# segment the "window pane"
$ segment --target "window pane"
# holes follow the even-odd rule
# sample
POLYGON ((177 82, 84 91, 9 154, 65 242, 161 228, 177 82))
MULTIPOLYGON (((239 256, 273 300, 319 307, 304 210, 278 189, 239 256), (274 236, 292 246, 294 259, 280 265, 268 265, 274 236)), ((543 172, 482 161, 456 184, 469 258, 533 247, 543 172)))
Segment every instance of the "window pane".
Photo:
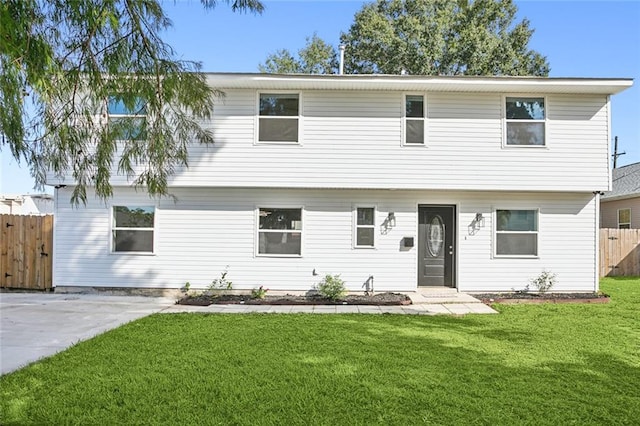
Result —
POLYGON ((520 234, 498 233, 496 241, 496 255, 537 255, 537 234, 520 234))
POLYGON ((298 142, 298 119, 279 119, 259 118, 259 141, 282 142, 298 142))
POLYGON ((301 232, 259 232, 259 254, 278 254, 301 255, 301 232))
POLYGON ((154 224, 154 207, 136 207, 114 206, 115 227, 144 228, 153 228, 154 224))
POLYGON ((153 252, 153 231, 131 230, 113 230, 114 238, 114 242, 113 246, 115 252, 153 252))
POLYGON ((499 231, 537 231, 537 211, 533 210, 496 210, 497 221, 496 228, 499 231))
POLYGON ((357 224, 360 225, 374 225, 374 208, 357 208, 357 224))
POLYGON ((276 230, 302 230, 301 221, 301 209, 283 209, 261 208, 259 214, 259 229, 276 230))
POLYGON ((507 122, 507 145, 522 145, 545 146, 545 133, 544 135, 545 124, 540 122, 527 123, 525 122, 507 122))
POLYGON ((145 130, 146 123, 145 119, 140 117, 133 118, 123 117, 109 117, 109 125, 112 137, 115 140, 142 140, 146 139, 146 128, 145 130))
POLYGON ((406 143, 410 144, 411 143, 420 144, 424 143, 424 120, 414 120, 406 119, 406 143))
POLYGON ((374 246, 374 228, 357 228, 357 237, 356 246, 374 246))
POLYGON ((622 210, 618 210, 618 222, 621 223, 630 223, 631 221, 631 210, 629 209, 620 209, 622 210))
POLYGON ((545 115, 544 98, 514 98, 506 97, 506 119, 524 119, 545 120, 545 115))
POLYGON ((423 96, 406 96, 406 117, 420 118, 424 118, 424 105, 423 96))
POLYGON ((140 98, 136 98, 134 103, 127 106, 123 100, 113 96, 108 99, 108 114, 127 115, 142 115, 146 114, 146 110, 144 102, 140 98))
POLYGON ((259 115, 264 116, 264 115, 279 116, 299 116, 299 95, 295 94, 261 94, 260 96, 259 115))

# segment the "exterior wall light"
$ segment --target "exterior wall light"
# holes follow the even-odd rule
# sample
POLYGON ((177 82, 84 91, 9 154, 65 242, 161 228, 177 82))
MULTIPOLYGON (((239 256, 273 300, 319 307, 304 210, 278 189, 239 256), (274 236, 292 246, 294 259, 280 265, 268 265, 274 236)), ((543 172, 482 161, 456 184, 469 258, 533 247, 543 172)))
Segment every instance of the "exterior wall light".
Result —
POLYGON ((387 218, 386 222, 389 227, 395 227, 396 225, 396 220, 394 212, 389 212, 387 218))

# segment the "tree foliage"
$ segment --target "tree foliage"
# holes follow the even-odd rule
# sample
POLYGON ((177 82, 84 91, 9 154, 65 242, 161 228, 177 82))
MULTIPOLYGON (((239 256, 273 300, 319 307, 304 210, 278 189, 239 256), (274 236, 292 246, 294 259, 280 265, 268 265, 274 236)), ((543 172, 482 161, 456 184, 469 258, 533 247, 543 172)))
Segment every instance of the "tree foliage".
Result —
MULTIPOLYGON (((113 169, 130 177, 152 195, 168 195, 168 179, 178 166, 187 165, 187 147, 190 141, 213 142, 212 133, 199 124, 212 115, 214 96, 221 94, 208 86, 197 62, 178 60, 172 48, 160 38, 160 33, 171 25, 158 0, 79 0, 5 0, 0 3, 0 116, 1 150, 8 149, 18 161, 26 161, 38 185, 44 184, 46 171, 75 180, 73 202, 86 202, 88 187, 93 187, 99 197, 106 198, 112 195, 110 180, 113 169), (145 116, 142 121, 128 120, 109 124, 107 111, 109 98, 123 105, 125 109, 145 116)), ((262 13, 263 7, 259 0, 223 0, 235 10, 262 13)), ((200 0, 205 8, 215 8, 218 0, 200 0)))
POLYGON ((258 66, 260 72, 269 73, 292 73, 315 74, 332 74, 336 72, 338 68, 337 52, 331 45, 323 40, 314 33, 311 37, 307 37, 305 47, 299 50, 297 58, 292 55, 287 49, 282 49, 268 56, 264 63, 258 66))
POLYGON ((526 19, 514 24, 517 9, 511 0, 380 0, 364 6, 355 16, 354 21, 348 32, 341 35, 341 42, 346 45, 346 56, 345 69, 353 73, 376 73, 397 74, 404 70, 410 74, 427 75, 548 75, 549 67, 545 57, 527 47, 533 31, 526 19))
MULTIPOLYGON (((528 47, 533 32, 527 19, 514 23, 517 9, 511 0, 378 0, 362 7, 354 17, 354 22, 346 33, 341 33, 341 42, 346 48, 344 69, 348 73, 372 73, 399 74, 403 72, 419 75, 524 75, 547 76, 550 69, 545 57, 528 47)), ((295 58, 286 50, 281 50, 269 56, 265 64, 258 68, 263 72, 329 73, 337 70, 335 49, 315 35, 312 39, 307 39, 307 47, 299 52, 299 58, 295 58), (308 52, 322 51, 327 55, 313 55, 308 52), (333 61, 331 68, 325 66, 329 58, 333 61)))

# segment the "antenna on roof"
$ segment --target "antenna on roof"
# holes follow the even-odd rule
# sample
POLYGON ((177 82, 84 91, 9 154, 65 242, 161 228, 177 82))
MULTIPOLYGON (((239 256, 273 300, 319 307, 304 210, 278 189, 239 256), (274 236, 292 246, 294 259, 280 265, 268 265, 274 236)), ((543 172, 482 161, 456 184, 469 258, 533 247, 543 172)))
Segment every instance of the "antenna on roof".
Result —
POLYGON ((613 168, 615 169, 617 166, 617 159, 618 157, 623 155, 627 153, 626 152, 618 153, 618 136, 615 136, 614 141, 614 153, 612 154, 613 160, 613 168))

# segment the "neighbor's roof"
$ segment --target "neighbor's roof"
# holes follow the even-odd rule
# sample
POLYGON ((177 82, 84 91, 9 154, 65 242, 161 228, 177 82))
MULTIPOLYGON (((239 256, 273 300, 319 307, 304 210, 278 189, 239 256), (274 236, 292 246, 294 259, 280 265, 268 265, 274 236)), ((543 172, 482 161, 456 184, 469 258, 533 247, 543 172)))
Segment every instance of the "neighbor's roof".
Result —
POLYGON ((627 198, 640 197, 640 162, 614 169, 612 175, 612 191, 607 192, 601 197, 602 201, 610 201, 627 198))
POLYGON ((570 94, 600 94, 611 95, 616 94, 633 85, 633 78, 579 78, 521 77, 428 76, 368 74, 322 75, 296 74, 219 73, 207 73, 208 81, 214 87, 222 89, 302 90, 384 90, 459 92, 565 93, 570 94))

